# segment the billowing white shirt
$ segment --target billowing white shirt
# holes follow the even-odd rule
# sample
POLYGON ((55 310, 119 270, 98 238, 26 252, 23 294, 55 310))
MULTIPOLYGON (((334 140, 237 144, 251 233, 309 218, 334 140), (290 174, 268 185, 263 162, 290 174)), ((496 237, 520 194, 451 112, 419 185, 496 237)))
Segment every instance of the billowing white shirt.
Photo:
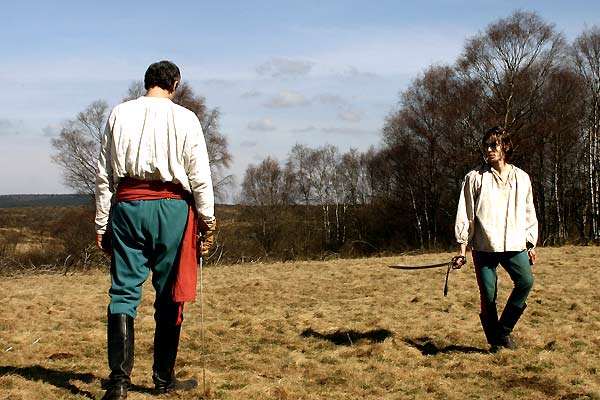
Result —
POLYGON ((521 251, 525 249, 527 244, 536 245, 538 237, 538 223, 534 207, 531 183, 528 174, 516 167, 509 164, 510 170, 505 182, 495 170, 488 165, 481 166, 469 172, 464 179, 459 201, 455 226, 455 235, 458 242, 470 246, 473 250, 489 252, 521 251))
POLYGON ((184 189, 193 195, 199 218, 210 224, 214 219, 214 199, 211 175, 207 150, 201 126, 197 116, 189 110, 174 103, 170 99, 164 98, 143 96, 137 99, 122 103, 113 109, 108 120, 101 144, 96 181, 96 233, 102 233, 106 231, 112 196, 121 178, 128 177, 144 180, 160 180, 166 182, 180 183, 184 189))

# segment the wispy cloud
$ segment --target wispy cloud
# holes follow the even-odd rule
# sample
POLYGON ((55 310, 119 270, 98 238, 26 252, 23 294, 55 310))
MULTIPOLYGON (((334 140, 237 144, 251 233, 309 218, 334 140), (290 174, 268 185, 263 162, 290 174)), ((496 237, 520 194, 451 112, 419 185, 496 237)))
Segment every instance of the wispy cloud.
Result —
POLYGON ((256 147, 258 143, 257 141, 243 141, 240 143, 240 147, 245 148, 256 147))
POLYGON ((329 127, 327 128, 323 128, 322 127, 321 132, 328 134, 354 135, 361 135, 369 133, 363 129, 356 128, 350 127, 329 127))
POLYGON ((276 129, 276 127, 270 117, 266 117, 259 120, 249 122, 247 126, 249 130, 260 131, 272 131, 276 129))
POLYGON ((240 97, 244 99, 246 99, 258 97, 262 95, 262 92, 253 89, 253 90, 248 91, 241 94, 240 97))
POLYGON ((54 137, 58 136, 61 130, 60 126, 56 124, 50 124, 43 128, 42 127, 43 136, 46 137, 54 137))
POLYGON ((222 87, 233 87, 235 86, 235 82, 225 79, 209 79, 201 81, 201 83, 207 86, 222 87))
POLYGON ((284 108, 304 106, 309 104, 309 101, 301 94, 296 92, 284 90, 279 93, 271 98, 268 102, 264 104, 266 107, 273 108, 284 108))
POLYGON ((374 79, 380 77, 376 74, 371 72, 359 70, 357 67, 353 66, 349 66, 343 73, 342 75, 346 77, 353 78, 361 78, 374 79))
POLYGON ((314 63, 309 61, 295 60, 284 58, 272 58, 272 59, 256 67, 256 71, 260 76, 277 78, 280 77, 293 77, 304 76, 310 73, 314 63))
POLYGON ((362 119, 362 112, 356 110, 352 110, 348 109, 349 110, 344 110, 339 112, 338 114, 338 118, 343 121, 349 122, 356 123, 360 122, 362 119))
POLYGON ((317 128, 312 125, 301 128, 299 128, 291 129, 291 132, 296 133, 306 133, 316 131, 317 128))
POLYGON ((319 95, 315 97, 315 100, 321 103, 321 104, 330 105, 342 106, 347 104, 347 101, 345 99, 338 95, 326 93, 319 95))
POLYGON ((20 134, 23 127, 23 121, 17 120, 13 120, 5 118, 0 118, 0 136, 16 135, 20 134))

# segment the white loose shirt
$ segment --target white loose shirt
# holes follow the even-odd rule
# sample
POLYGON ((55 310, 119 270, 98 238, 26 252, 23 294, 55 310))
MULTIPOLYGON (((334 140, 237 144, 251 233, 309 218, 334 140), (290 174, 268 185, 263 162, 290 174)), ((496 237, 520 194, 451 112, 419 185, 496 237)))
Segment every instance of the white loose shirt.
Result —
POLYGON ((538 238, 538 223, 534 206, 530 177, 522 170, 509 164, 510 171, 504 183, 498 172, 488 165, 481 166, 469 172, 463 181, 456 218, 455 229, 456 240, 461 244, 466 244, 474 250, 488 252, 523 251, 529 243, 535 246, 538 238))
POLYGON ((177 183, 193 195, 199 218, 210 224, 214 219, 214 199, 210 167, 206 145, 200 122, 195 114, 187 109, 174 103, 169 98, 149 97, 144 96, 122 103, 113 109, 108 120, 101 144, 96 181, 96 232, 101 234, 106 231, 111 204, 111 200, 121 178, 126 177, 143 180, 158 180, 177 183))

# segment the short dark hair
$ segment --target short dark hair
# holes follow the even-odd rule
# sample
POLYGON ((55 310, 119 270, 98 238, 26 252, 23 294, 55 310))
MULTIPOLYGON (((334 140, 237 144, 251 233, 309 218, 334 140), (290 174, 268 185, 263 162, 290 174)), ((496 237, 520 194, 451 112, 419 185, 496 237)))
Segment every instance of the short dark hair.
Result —
POLYGON ((168 91, 172 91, 174 87, 175 81, 180 81, 181 77, 179 68, 173 63, 169 61, 160 61, 150 65, 146 71, 144 78, 144 85, 146 90, 156 86, 168 91))
POLYGON ((505 160, 509 161, 513 152, 514 147, 511 138, 511 134, 500 126, 494 126, 487 131, 484 135, 482 139, 482 146, 486 146, 487 141, 490 137, 494 137, 501 145, 503 150, 505 154, 505 160))

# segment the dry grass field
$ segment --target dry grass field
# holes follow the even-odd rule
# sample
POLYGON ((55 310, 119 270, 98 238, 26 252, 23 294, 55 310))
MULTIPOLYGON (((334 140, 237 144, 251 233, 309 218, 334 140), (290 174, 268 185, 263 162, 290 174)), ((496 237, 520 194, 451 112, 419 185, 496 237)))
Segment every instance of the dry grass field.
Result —
MULTIPOLYGON (((514 334, 522 348, 489 354, 478 320, 478 293, 472 264, 451 273, 449 296, 443 297, 445 269, 406 271, 387 268, 392 264, 425 264, 447 260, 451 253, 317 262, 232 265, 204 269, 206 349, 206 390, 171 395, 167 398, 194 399, 559 399, 600 399, 600 273, 600 249, 596 247, 540 248, 540 261, 534 268, 536 282, 529 300, 529 306, 514 334)), ((9 277, 0 282, 0 400, 59 399, 100 399, 108 372, 105 352, 105 318, 107 301, 108 273, 96 272, 84 274, 9 277)), ((153 288, 146 284, 144 300, 136 320, 136 354, 130 399, 150 399, 153 325, 153 288)), ((200 302, 187 306, 178 362, 178 376, 202 379, 200 302)), ((504 303, 511 285, 507 274, 500 272, 500 303, 504 303)))

